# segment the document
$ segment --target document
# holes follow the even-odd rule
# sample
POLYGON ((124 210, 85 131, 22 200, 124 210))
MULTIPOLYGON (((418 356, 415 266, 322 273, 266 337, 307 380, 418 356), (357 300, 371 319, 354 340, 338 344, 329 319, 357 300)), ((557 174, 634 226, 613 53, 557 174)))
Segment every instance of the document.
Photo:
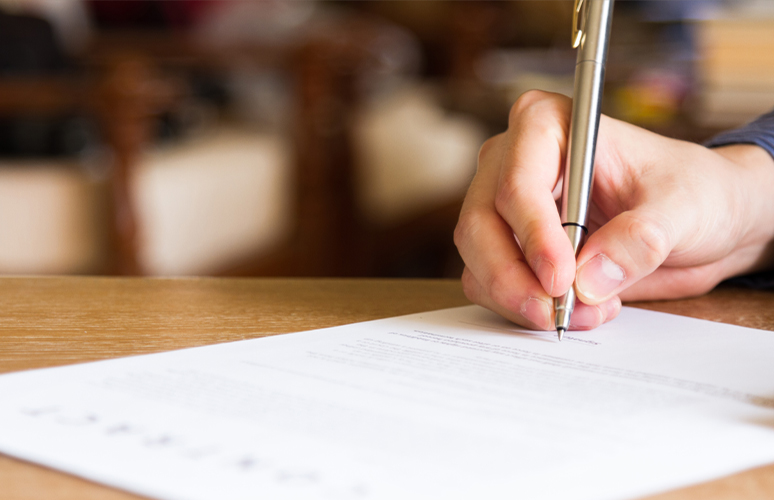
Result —
POLYGON ((774 333, 624 307, 618 319, 591 332, 570 332, 558 343, 555 333, 525 331, 480 307, 470 306, 279 336, 0 376, 0 452, 154 498, 165 499, 407 499, 628 499, 700 482, 774 461, 774 333))

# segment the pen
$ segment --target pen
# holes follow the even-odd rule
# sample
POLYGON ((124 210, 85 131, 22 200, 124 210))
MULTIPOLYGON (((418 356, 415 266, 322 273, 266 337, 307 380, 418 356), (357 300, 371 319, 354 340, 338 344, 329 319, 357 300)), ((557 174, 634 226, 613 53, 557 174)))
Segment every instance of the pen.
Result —
MULTIPOLYGON (((600 107, 603 90, 605 68, 614 0, 575 0, 572 41, 573 48, 579 48, 576 62, 570 134, 563 183, 561 207, 561 222, 577 256, 587 236, 587 225, 593 180, 594 159, 600 115, 600 107)), ((555 323, 559 341, 568 329, 576 298, 574 284, 565 295, 554 299, 555 323)))

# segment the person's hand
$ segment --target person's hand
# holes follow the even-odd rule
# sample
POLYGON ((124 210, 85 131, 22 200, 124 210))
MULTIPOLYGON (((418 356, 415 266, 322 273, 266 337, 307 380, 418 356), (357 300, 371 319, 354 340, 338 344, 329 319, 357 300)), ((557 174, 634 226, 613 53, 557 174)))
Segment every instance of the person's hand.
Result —
POLYGON ((464 202, 454 239, 466 266, 461 279, 468 298, 525 327, 544 330, 554 329, 553 297, 562 296, 574 282, 578 297, 570 328, 588 330, 614 318, 620 310, 622 300, 672 299, 703 294, 728 277, 767 268, 773 259, 770 244, 774 239, 774 161, 766 151, 754 145, 738 145, 709 149, 696 144, 670 139, 605 116, 601 117, 596 154, 589 236, 577 259, 561 225, 556 200, 560 197, 572 101, 560 95, 531 90, 520 97, 511 110, 508 131, 488 140, 481 148, 477 171, 464 202))

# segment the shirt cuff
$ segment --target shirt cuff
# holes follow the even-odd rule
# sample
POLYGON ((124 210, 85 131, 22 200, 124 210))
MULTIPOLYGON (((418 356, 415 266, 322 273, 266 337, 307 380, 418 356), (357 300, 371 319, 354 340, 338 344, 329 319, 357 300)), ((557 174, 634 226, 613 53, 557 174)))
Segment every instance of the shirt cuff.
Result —
POLYGON ((728 279, 724 282, 732 285, 761 290, 768 289, 774 289, 774 271, 768 271, 749 275, 740 276, 728 279))
POLYGON ((752 122, 740 128, 720 133, 703 144, 708 147, 716 147, 735 144, 752 144, 757 145, 765 150, 774 158, 774 110, 758 118, 752 122))

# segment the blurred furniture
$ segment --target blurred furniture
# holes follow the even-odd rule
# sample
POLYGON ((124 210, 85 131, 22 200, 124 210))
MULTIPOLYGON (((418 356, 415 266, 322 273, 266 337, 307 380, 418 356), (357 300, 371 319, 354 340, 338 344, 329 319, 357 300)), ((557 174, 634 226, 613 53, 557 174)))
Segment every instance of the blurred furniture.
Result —
POLYGON ((3 159, 0 163, 0 242, 0 269, 6 273, 22 274, 39 273, 51 274, 78 273, 92 273, 107 269, 109 264, 106 260, 111 242, 107 238, 108 228, 113 227, 110 220, 111 204, 106 187, 110 180, 92 179, 75 160, 27 159, 23 160, 3 159))
POLYGON ((144 273, 152 275, 205 275, 223 267, 224 263, 237 262, 261 250, 269 253, 289 240, 295 219, 294 194, 295 187, 294 160, 288 139, 280 135, 257 132, 245 126, 218 126, 213 129, 183 140, 147 148, 141 155, 133 169, 131 192, 138 222, 138 260, 144 273))
MULTIPOLYGON (((233 341, 338 325, 467 304, 459 281, 425 280, 355 280, 201 279, 103 279, 70 277, 66 278, 0 278, 0 300, 5 306, 4 320, 0 329, 0 372, 49 367, 233 341)), ((108 500, 127 500, 140 498, 57 471, 0 455, 0 488, 4 500, 39 498, 58 500, 98 498, 108 500)), ((704 297, 677 301, 632 304, 638 307, 774 331, 774 295, 770 292, 720 287, 704 297)), ((774 498, 774 464, 713 481, 650 497, 654 500, 724 499, 755 500, 774 498)))
POLYGON ((466 190, 474 173, 479 149, 487 137, 486 131, 479 121, 457 113, 450 113, 441 106, 437 88, 412 83, 407 84, 367 103, 361 103, 352 122, 352 145, 355 156, 355 190, 358 213, 361 219, 360 232, 364 247, 361 251, 369 261, 369 273, 373 275, 422 276, 457 276, 461 274, 456 249, 452 244, 452 235, 466 190))
MULTIPOLYGON (((429 44, 442 48, 441 61, 429 60, 430 76, 437 77, 444 101, 437 108, 473 112, 500 130, 510 104, 497 98, 477 80, 477 65, 483 52, 500 43, 551 42, 562 20, 567 2, 545 9, 540 2, 512 4, 485 2, 440 2, 436 5, 402 6, 385 1, 351 8, 365 12, 314 25, 292 42, 279 44, 253 40, 210 45, 198 34, 179 31, 116 31, 97 33, 78 62, 94 80, 67 83, 43 97, 68 100, 66 107, 84 107, 98 112, 117 161, 111 177, 112 273, 212 273, 228 275, 388 276, 459 275, 462 266, 451 239, 467 183, 474 170, 476 145, 492 132, 448 116, 431 117, 436 111, 425 109, 414 123, 410 112, 391 123, 394 128, 407 119, 414 136, 399 137, 380 125, 364 126, 362 111, 369 111, 361 93, 361 80, 387 62, 378 48, 390 31, 372 15, 417 10, 426 14, 416 25, 430 25, 429 44), (261 200, 249 200, 249 182, 261 182, 257 172, 223 171, 225 177, 249 176, 250 181, 238 185, 238 195, 204 213, 206 206, 195 206, 191 190, 206 183, 214 168, 212 157, 205 161, 204 142, 217 149, 225 142, 216 138, 182 148, 152 151, 147 147, 160 113, 186 92, 184 75, 195 73, 224 74, 236 67, 266 68, 290 75, 295 101, 292 134, 287 146, 295 154, 279 161, 283 153, 255 153, 288 166, 287 172, 264 175, 291 183, 289 219, 282 230, 269 223, 268 238, 233 237, 228 227, 256 231, 258 226, 247 224, 248 213, 218 228, 214 215, 235 213, 236 204, 245 205, 247 212, 262 210, 261 200), (219 263, 206 257, 221 239, 234 242, 236 250, 219 263), (168 243, 175 234, 184 236, 177 244, 188 252, 177 262, 168 243), (213 236, 210 241, 194 241, 196 220, 213 236), (158 185, 176 185, 175 196, 163 201, 158 185), (194 181, 185 182, 183 164, 191 164, 194 181), (149 206, 166 214, 154 221, 149 206), (515 19, 518 30, 504 30, 515 19), (144 245, 150 241, 156 248, 151 252, 144 245), (385 133, 397 140, 384 141, 385 133), (435 128, 421 129, 420 122, 435 128)), ((38 105, 29 96, 15 100, 18 112, 28 112, 38 105)), ((238 145, 244 159, 251 150, 246 135, 238 145)), ((268 196, 261 188, 254 195, 262 199, 268 196)))
POLYGON ((774 108, 774 9, 769 8, 768 12, 758 14, 750 13, 737 13, 730 9, 720 12, 716 17, 696 22, 699 55, 698 66, 699 89, 696 117, 699 122, 707 126, 728 128, 741 125, 774 108))
POLYGON ((105 137, 113 152, 113 160, 110 171, 110 187, 111 199, 109 204, 112 257, 106 268, 117 274, 134 274, 138 272, 135 237, 136 225, 129 194, 129 171, 147 140, 151 121, 160 111, 174 102, 180 90, 173 82, 161 79, 154 75, 145 61, 130 54, 117 53, 97 72, 75 76, 64 74, 60 76, 14 76, 0 79, 0 116, 43 116, 60 115, 77 110, 89 112, 99 119, 105 137))
MULTIPOLYGON (((358 81, 364 75, 377 69, 381 63, 378 49, 384 26, 366 17, 353 16, 329 25, 314 28, 291 44, 272 45, 250 42, 216 46, 206 44, 194 35, 179 33, 116 32, 99 35, 85 56, 88 65, 101 66, 115 53, 134 53, 151 62, 158 72, 224 72, 236 66, 269 68, 290 74, 295 85, 296 110, 290 141, 294 154, 291 162, 294 172, 281 175, 280 186, 289 177, 293 179, 292 205, 287 211, 291 218, 290 230, 278 230, 279 242, 268 247, 257 245, 255 254, 235 253, 231 264, 215 269, 216 273, 230 275, 291 275, 322 276, 387 275, 396 273, 389 256, 405 257, 419 247, 436 245, 442 240, 446 254, 454 253, 451 236, 468 179, 473 170, 477 146, 466 145, 461 158, 452 158, 460 146, 454 145, 444 158, 466 162, 463 178, 453 177, 454 192, 439 203, 420 206, 413 217, 396 224, 377 224, 363 212, 362 198, 358 200, 358 168, 355 145, 360 137, 355 112, 362 105, 358 81)), ((192 161, 203 153, 203 146, 192 144, 190 153, 192 161)), ((173 267, 172 272, 198 272, 193 268, 173 267)), ((134 167, 141 183, 147 169, 134 167)), ((483 142, 484 134, 476 131, 474 143, 483 142)), ((444 184, 443 171, 439 171, 436 185, 444 184)), ((162 268, 152 265, 144 271, 153 273, 162 268)), ((443 273, 444 261, 435 267, 437 273, 443 273)), ((141 230, 160 225, 152 221, 141 230)), ((157 237, 166 231, 150 229, 157 237)), ((173 258, 169 253, 165 262, 171 262, 173 258)), ((164 205, 172 210, 171 201, 164 205)))
POLYGON ((77 110, 85 110, 99 117, 104 136, 114 155, 110 174, 112 250, 108 272, 119 274, 136 274, 155 270, 140 268, 138 261, 137 201, 131 191, 136 168, 145 153, 159 115, 186 91, 180 79, 158 76, 186 69, 222 70, 243 63, 281 67, 297 77, 298 113, 294 137, 297 189, 294 197, 298 205, 289 212, 297 216, 288 243, 267 253, 264 248, 256 258, 238 256, 243 260, 221 270, 232 274, 339 274, 346 257, 341 254, 341 246, 348 248, 349 221, 352 216, 348 147, 345 128, 347 100, 354 96, 349 84, 357 66, 367 55, 369 34, 366 28, 343 29, 345 36, 323 30, 291 46, 265 46, 254 44, 213 48, 202 45, 195 37, 178 33, 124 32, 97 35, 81 58, 79 76, 0 78, 0 116, 19 115, 55 115, 77 110))

